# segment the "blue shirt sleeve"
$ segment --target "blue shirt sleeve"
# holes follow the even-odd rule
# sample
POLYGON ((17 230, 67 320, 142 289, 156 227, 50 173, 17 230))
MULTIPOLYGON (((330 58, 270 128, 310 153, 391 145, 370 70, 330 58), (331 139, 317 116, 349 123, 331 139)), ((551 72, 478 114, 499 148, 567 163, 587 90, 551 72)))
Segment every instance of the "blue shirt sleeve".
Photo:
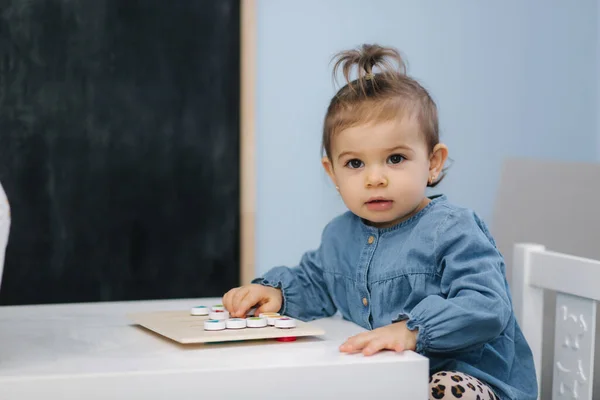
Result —
POLYGON ((485 226, 474 213, 465 211, 449 214, 445 220, 439 227, 436 237, 435 250, 438 269, 441 273, 441 294, 427 296, 414 307, 409 314, 401 315, 398 320, 408 319, 407 328, 412 330, 418 327, 417 351, 447 352, 465 350, 471 347, 480 345, 496 337, 503 331, 513 312, 504 274, 504 260, 485 226))
POLYGON ((323 234, 321 240, 321 244, 318 249, 309 251, 303 254, 299 264, 293 267, 282 266, 274 267, 261 277, 251 282, 282 289, 283 303, 280 313, 303 321, 307 321, 332 316, 337 310, 328 290, 323 274, 322 265, 323 234))

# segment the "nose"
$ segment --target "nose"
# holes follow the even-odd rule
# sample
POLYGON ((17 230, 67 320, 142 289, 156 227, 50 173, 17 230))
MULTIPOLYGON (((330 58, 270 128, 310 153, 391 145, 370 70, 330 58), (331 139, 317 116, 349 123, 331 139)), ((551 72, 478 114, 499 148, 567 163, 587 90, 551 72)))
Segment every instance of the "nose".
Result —
POLYGON ((383 171, 379 168, 371 168, 367 173, 365 185, 367 188, 378 187, 386 187, 388 183, 387 178, 383 171))

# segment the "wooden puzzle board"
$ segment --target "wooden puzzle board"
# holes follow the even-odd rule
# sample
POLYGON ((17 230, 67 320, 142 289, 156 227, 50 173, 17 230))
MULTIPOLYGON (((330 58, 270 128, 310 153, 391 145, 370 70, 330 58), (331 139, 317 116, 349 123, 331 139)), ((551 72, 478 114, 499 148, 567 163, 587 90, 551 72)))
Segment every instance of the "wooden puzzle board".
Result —
POLYGON ((129 314, 128 318, 137 324, 156 333, 175 341, 184 344, 253 340, 282 338, 287 337, 317 336, 325 334, 324 330, 309 323, 296 320, 296 328, 283 329, 270 326, 259 328, 229 329, 218 331, 204 331, 204 322, 209 316, 191 316, 189 310, 183 311, 167 311, 149 312, 129 314))

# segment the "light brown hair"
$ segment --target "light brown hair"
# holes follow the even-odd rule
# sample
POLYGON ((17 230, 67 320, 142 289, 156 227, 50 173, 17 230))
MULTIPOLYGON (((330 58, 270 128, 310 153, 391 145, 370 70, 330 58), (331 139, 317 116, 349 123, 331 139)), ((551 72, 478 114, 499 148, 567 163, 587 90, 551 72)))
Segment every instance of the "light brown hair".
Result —
MULTIPOLYGON (((384 122, 397 118, 416 117, 430 153, 439 142, 439 131, 437 106, 427 91, 417 81, 406 74, 406 64, 397 49, 366 44, 359 48, 340 52, 334 58, 333 79, 337 79, 338 69, 342 70, 346 83, 330 101, 325 118, 322 137, 322 149, 331 161, 331 145, 334 135, 347 128, 372 122, 384 122), (358 76, 351 82, 350 75, 355 67, 358 76)), ((443 172, 441 177, 427 185, 433 187, 439 183, 443 177, 443 172)))

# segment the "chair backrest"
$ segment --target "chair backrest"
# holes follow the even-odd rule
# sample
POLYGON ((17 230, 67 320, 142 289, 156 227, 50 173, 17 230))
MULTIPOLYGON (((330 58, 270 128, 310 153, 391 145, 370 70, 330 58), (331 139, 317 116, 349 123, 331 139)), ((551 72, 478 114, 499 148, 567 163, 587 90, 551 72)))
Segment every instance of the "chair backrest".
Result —
POLYGON ((600 298, 600 261, 549 251, 543 245, 519 243, 514 246, 513 260, 512 291, 514 307, 518 322, 533 351, 539 388, 541 388, 542 353, 544 305, 544 291, 556 292, 556 310, 552 389, 552 399, 567 399, 592 400, 596 318, 596 305, 600 298))
POLYGON ((1 289, 2 278, 4 266, 5 254, 9 236, 11 219, 10 206, 7 197, 1 184, 0 185, 0 287, 1 289))

